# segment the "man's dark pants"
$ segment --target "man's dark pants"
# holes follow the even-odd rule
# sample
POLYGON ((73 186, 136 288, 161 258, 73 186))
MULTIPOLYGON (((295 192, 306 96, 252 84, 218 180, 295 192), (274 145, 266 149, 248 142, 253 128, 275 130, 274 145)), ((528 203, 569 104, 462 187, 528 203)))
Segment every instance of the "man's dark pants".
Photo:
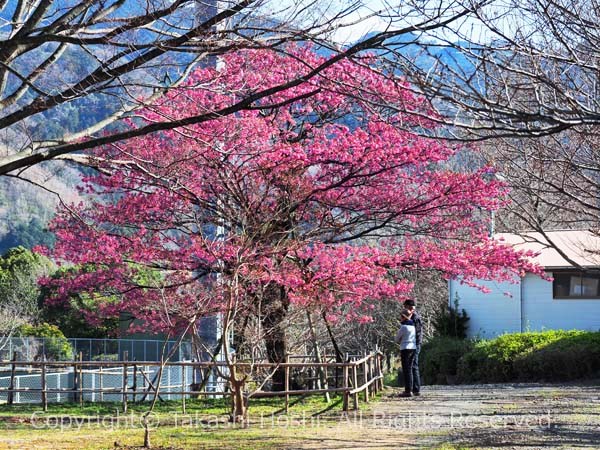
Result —
POLYGON ((422 346, 418 345, 417 346, 415 353, 412 364, 412 393, 420 393, 420 383, 419 360, 419 355, 421 347, 422 346))
POLYGON ((416 352, 416 349, 408 349, 404 350, 401 350, 401 360, 402 370, 404 378, 405 392, 409 393, 414 390, 413 379, 413 364, 416 352))

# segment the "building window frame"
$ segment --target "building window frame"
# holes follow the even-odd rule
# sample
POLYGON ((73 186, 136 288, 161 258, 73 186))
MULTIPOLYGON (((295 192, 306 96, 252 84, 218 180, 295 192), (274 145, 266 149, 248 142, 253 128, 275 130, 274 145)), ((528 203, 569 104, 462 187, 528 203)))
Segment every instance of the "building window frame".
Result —
POLYGON ((552 275, 553 279, 552 286, 553 299, 558 300, 600 300, 600 271, 596 270, 592 271, 572 270, 553 270, 552 275), (593 295, 591 292, 595 292, 593 295))

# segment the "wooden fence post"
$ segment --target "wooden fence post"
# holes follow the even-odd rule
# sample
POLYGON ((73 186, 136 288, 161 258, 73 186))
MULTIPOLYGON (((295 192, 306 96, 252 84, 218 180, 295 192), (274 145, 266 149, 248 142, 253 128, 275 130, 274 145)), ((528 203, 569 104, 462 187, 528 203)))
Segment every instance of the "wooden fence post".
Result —
POLYGON ((286 364, 284 372, 285 372, 285 385, 284 387, 286 392, 285 397, 285 409, 286 415, 289 411, 289 388, 290 368, 287 364, 289 363, 289 355, 286 354, 285 361, 286 364))
MULTIPOLYGON (((353 370, 353 386, 355 390, 356 390, 358 386, 357 365, 355 363, 352 368, 353 370)), ((358 410, 358 393, 357 391, 353 394, 353 398, 354 408, 356 410, 358 410)))
POLYGON ((342 379, 344 391, 343 392, 343 411, 348 411, 349 405, 349 400, 348 379, 348 363, 346 362, 343 367, 343 381, 342 379))
MULTIPOLYGON (((320 373, 322 376, 321 388, 325 389, 329 389, 328 372, 328 367, 329 366, 325 365, 320 373)), ((330 403, 331 400, 329 392, 325 392, 324 396, 327 403, 330 403)), ((328 363, 326 354, 323 359, 324 363, 328 363)))
POLYGON ((148 366, 143 365, 141 369, 142 373, 142 390, 144 393, 142 400, 143 401, 149 392, 150 390, 149 385, 147 390, 147 382, 146 373, 149 373, 149 369, 148 366))
POLYGON ((9 384, 9 388, 7 400, 7 404, 12 405, 14 401, 14 383, 16 368, 16 364, 15 364, 17 357, 17 353, 18 352, 14 351, 12 357, 11 372, 9 384))
POLYGON ((181 370, 182 372, 181 377, 182 381, 181 385, 182 397, 182 413, 186 415, 186 396, 185 392, 187 391, 186 368, 186 365, 181 365, 181 370))
POLYGON ((47 397, 46 378, 46 360, 45 353, 42 357, 41 376, 41 397, 43 409, 43 411, 47 411, 48 407, 47 397))
POLYGON ((379 353, 377 356, 377 374, 380 378, 379 379, 379 384, 380 390, 384 390, 384 385, 383 374, 382 369, 383 355, 379 353))
MULTIPOLYGON (((367 358, 363 363, 363 376, 364 384, 366 385, 370 380, 369 376, 367 358)), ((365 389, 365 393, 364 398, 366 403, 370 402, 369 401, 369 390, 370 386, 366 386, 365 389)))
POLYGON ((73 384, 72 388, 73 394, 73 402, 75 403, 79 402, 79 379, 78 381, 79 373, 78 369, 77 358, 73 363, 73 384))
MULTIPOLYGON (((376 373, 376 361, 377 355, 375 354, 374 353, 369 361, 369 365, 370 377, 372 379, 377 376, 376 373)), ((379 383, 377 379, 373 384, 373 388, 372 393, 373 391, 374 395, 378 394, 379 390, 379 383)))
POLYGON ((133 382, 132 387, 133 393, 133 397, 132 399, 135 404, 136 400, 137 382, 137 364, 134 363, 133 370, 133 382))
POLYGON ((124 351, 123 354, 123 361, 122 384, 122 397, 123 409, 123 413, 127 413, 127 386, 128 382, 127 377, 127 369, 128 351, 124 351))

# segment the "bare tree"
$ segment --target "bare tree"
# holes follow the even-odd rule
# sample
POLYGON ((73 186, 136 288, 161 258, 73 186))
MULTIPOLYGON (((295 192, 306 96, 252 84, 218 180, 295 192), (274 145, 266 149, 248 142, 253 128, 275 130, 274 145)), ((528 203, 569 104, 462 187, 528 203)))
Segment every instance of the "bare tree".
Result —
POLYGON ((31 322, 35 316, 35 311, 32 311, 25 305, 16 298, 9 298, 0 302, 0 351, 3 350, 20 326, 31 322))
POLYGON ((414 33, 412 40, 389 40, 381 46, 392 69, 404 73, 412 88, 426 96, 439 113, 435 119, 449 126, 432 130, 454 139, 487 142, 468 156, 476 159, 468 163, 495 165, 512 190, 509 205, 495 217, 496 230, 513 232, 522 230, 537 231, 548 241, 546 231, 559 228, 598 228, 599 211, 598 194, 600 166, 597 148, 600 118, 600 3, 596 0, 492 0, 477 4, 466 0, 463 7, 472 9, 473 13, 442 28, 414 33))
POLYGON ((505 209, 496 215, 498 231, 505 231, 525 229, 541 232, 552 229, 594 228, 600 219, 599 187, 600 156, 596 150, 598 142, 597 132, 591 127, 580 127, 561 133, 535 139, 505 139, 493 141, 493 145, 482 146, 483 152, 488 161, 496 166, 501 176, 511 187, 510 202, 505 209))
MULTIPOLYGON (((404 305, 393 298, 388 301, 378 302, 373 311, 373 321, 365 324, 355 323, 349 324, 345 323, 333 324, 332 329, 339 346, 345 352, 354 353, 363 351, 367 349, 373 349, 377 346, 387 355, 397 354, 398 346, 394 339, 400 324, 400 315, 404 305)), ((446 307, 448 303, 448 296, 447 283, 440 272, 417 269, 413 270, 406 270, 402 275, 415 284, 411 295, 417 301, 417 308, 423 320, 423 331, 425 340, 432 337, 435 331, 433 324, 435 317, 441 309, 446 307)))
POLYGON ((464 0, 464 7, 472 9, 473 13, 462 20, 449 23, 447 27, 418 33, 412 42, 385 43, 390 63, 402 70, 414 88, 425 94, 438 108, 440 121, 454 126, 455 136, 464 139, 487 139, 494 136, 522 136, 529 137, 551 134, 577 126, 598 124, 600 120, 600 44, 600 2, 592 0, 491 0, 484 2, 464 0))
POLYGON ((248 108, 256 107, 259 100, 274 93, 302 83, 342 58, 349 58, 364 50, 377 48, 391 38, 407 35, 417 30, 432 30, 444 27, 473 11, 473 5, 462 6, 461 2, 438 2, 441 6, 426 15, 421 14, 420 2, 403 2, 401 7, 386 6, 379 10, 369 9, 369 2, 319 2, 307 0, 292 0, 284 5, 271 0, 207 0, 143 1, 139 0, 49 1, 10 0, 0 2, 0 137, 5 147, 0 157, 0 175, 25 169, 39 162, 158 131, 202 122, 248 108), (326 47, 332 56, 318 67, 308 67, 302 76, 265 90, 255 92, 236 102, 218 109, 210 109, 176 120, 168 119, 123 130, 122 120, 133 115, 138 108, 151 103, 167 90, 179 84, 196 64, 214 64, 217 56, 242 48, 264 48, 281 49, 282 44, 293 41, 315 42, 326 47), (384 29, 341 51, 327 40, 337 31, 377 18, 384 29), (70 117, 80 112, 88 118, 80 124, 59 132, 52 132, 60 116, 70 117), (99 104, 105 110, 93 115, 99 104))

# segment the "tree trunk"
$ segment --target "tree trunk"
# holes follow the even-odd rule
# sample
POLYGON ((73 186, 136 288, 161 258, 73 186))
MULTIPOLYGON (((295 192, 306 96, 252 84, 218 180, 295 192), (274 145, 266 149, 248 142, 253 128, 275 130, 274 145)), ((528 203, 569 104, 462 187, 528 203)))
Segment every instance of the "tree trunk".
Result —
POLYGON ((232 399, 232 417, 231 419, 233 423, 238 423, 246 426, 247 406, 247 401, 244 395, 244 380, 236 380, 235 368, 232 375, 233 375, 231 379, 231 387, 233 392, 232 399))
MULTIPOLYGON (((326 327, 329 336, 333 345, 336 357, 336 362, 339 363, 344 362, 343 356, 339 347, 336 340, 330 325, 326 317, 325 311, 322 311, 322 318, 326 327)), ((335 372, 335 386, 336 388, 340 387, 340 383, 341 369, 340 367, 336 367, 335 372)))
MULTIPOLYGON (((307 319, 309 327, 311 338, 313 345, 313 350, 315 358, 315 362, 320 363, 322 362, 320 355, 320 349, 315 330, 310 311, 307 311, 307 319)), ((323 367, 318 367, 317 370, 319 376, 317 380, 317 389, 328 389, 328 384, 327 379, 325 375, 323 367)), ((331 399, 328 391, 324 395, 327 403, 330 403, 331 399)))
MULTIPOLYGON (((285 358, 287 353, 287 342, 285 328, 285 319, 287 318, 289 303, 284 287, 273 284, 269 284, 265 289, 263 297, 261 322, 264 333, 264 339, 268 361, 277 364, 285 362, 285 358)), ((284 368, 277 368, 272 377, 272 391, 283 391, 285 387, 285 373, 284 368)))

